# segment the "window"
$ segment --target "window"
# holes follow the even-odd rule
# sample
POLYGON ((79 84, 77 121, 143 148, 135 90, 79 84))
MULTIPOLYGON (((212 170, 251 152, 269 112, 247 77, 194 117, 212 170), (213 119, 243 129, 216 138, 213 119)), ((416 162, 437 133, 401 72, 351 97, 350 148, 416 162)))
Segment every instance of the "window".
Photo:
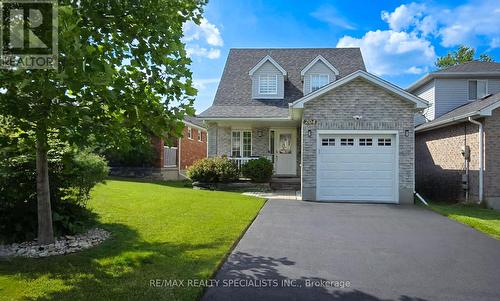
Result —
POLYGON ((372 146, 373 143, 372 138, 360 138, 359 141, 359 145, 362 146, 372 146))
POLYGON ((202 136, 202 132, 199 128, 197 131, 198 136, 197 134, 198 140, 198 141, 202 142, 203 141, 202 136))
POLYGON ((354 144, 354 139, 352 138, 341 138, 341 146, 353 146, 354 144))
POLYGON ((267 74, 263 75, 259 75, 259 94, 264 94, 273 95, 277 94, 277 88, 278 76, 274 74, 267 74))
POLYGON ((335 146, 335 139, 333 138, 323 138, 322 141, 322 146, 335 146))
POLYGON ((251 157, 251 151, 252 135, 251 131, 233 131, 232 133, 231 146, 231 156, 234 157, 251 157))
POLYGON ((192 128, 190 127, 188 127, 188 139, 192 139, 192 128))
POLYGON ((378 141, 378 146, 391 146, 392 140, 391 138, 379 138, 378 141))
POLYGON ((469 83, 469 100, 474 100, 479 99, 487 95, 487 80, 469 80, 468 85, 469 83))
POLYGON ((329 82, 329 75, 327 74, 312 74, 310 77, 310 84, 311 92, 315 91, 328 84, 329 82))

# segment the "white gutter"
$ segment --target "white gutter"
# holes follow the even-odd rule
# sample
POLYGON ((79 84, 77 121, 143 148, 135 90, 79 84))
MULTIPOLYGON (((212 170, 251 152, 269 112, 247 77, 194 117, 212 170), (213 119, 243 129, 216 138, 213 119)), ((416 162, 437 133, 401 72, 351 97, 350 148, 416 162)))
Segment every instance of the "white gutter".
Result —
POLYGON ((484 166, 484 144, 483 137, 484 133, 483 124, 469 117, 468 121, 479 126, 479 203, 482 203, 484 196, 483 174, 484 166))

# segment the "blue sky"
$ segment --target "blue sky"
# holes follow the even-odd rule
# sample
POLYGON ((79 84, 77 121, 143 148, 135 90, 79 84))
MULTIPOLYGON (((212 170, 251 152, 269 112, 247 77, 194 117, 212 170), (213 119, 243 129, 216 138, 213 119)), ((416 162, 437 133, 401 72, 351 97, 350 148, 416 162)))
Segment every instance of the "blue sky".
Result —
POLYGON ((435 59, 462 44, 477 48, 478 53, 486 53, 492 56, 496 61, 500 61, 500 2, 488 0, 458 1, 430 1, 408 2, 386 1, 306 1, 212 0, 205 8, 204 18, 201 25, 185 24, 184 32, 188 52, 192 60, 191 68, 195 84, 199 91, 195 104, 198 114, 211 105, 230 48, 291 47, 360 47, 368 70, 404 88, 429 71, 433 71, 435 59))

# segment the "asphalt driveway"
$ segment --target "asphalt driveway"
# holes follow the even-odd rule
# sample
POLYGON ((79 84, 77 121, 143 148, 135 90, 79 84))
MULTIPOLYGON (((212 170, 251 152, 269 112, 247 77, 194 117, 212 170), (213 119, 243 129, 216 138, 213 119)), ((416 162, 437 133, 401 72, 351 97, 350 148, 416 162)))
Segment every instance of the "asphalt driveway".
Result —
POLYGON ((418 206, 367 204, 314 203, 295 201, 272 200, 267 203, 216 276, 213 287, 206 290, 203 300, 397 300, 405 301, 416 300, 500 300, 500 242, 478 231, 418 206))

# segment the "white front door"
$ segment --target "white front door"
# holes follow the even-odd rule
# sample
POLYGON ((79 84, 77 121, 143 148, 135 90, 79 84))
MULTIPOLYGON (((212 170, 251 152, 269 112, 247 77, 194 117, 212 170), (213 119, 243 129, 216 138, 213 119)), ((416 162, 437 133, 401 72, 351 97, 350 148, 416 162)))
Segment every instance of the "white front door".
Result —
POLYGON ((275 174, 280 175, 296 175, 296 133, 296 129, 274 129, 275 136, 274 140, 275 144, 274 150, 275 166, 275 174))
POLYGON ((348 201, 397 203, 397 156, 397 140, 395 135, 372 134, 368 132, 365 134, 319 135, 317 165, 317 200, 334 201, 348 201))

